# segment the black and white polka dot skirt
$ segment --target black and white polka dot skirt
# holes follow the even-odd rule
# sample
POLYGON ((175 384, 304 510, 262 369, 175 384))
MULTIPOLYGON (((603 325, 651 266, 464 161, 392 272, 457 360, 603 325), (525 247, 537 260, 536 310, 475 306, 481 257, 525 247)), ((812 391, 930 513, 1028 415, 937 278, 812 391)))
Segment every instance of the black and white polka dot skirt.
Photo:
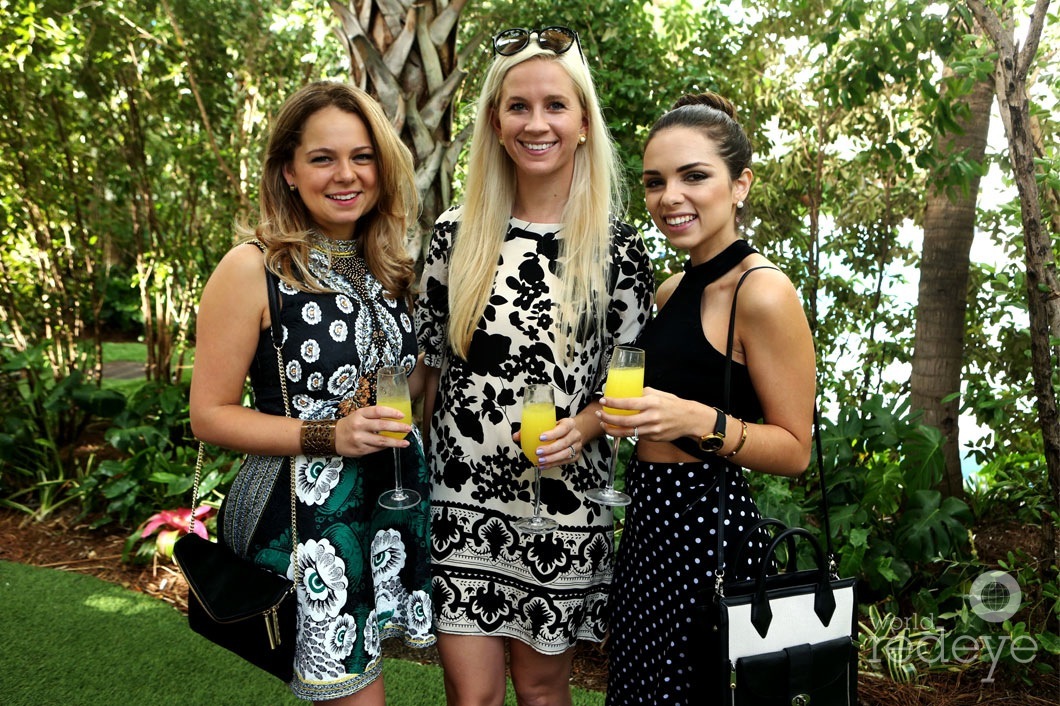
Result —
POLYGON ((706 637, 696 616, 695 603, 710 596, 717 564, 718 488, 719 471, 726 465, 725 533, 726 581, 748 579, 761 563, 770 536, 763 530, 757 529, 754 537, 743 536, 761 517, 741 469, 720 459, 693 463, 648 463, 633 458, 626 470, 627 489, 634 499, 628 510, 620 540, 610 602, 608 706, 677 706, 703 703, 704 695, 697 671, 706 637), (740 546, 745 545, 739 567, 731 565, 740 546))

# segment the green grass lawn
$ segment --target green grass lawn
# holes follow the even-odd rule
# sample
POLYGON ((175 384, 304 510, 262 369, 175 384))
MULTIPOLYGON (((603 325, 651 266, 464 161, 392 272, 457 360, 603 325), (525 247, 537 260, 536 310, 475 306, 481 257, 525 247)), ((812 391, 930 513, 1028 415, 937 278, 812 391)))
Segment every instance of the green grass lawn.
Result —
POLYGON ((103 342, 103 362, 130 361, 143 363, 146 359, 146 344, 139 342, 103 342))
MULTIPOLYGON (((7 706, 112 706, 116 704, 180 704, 184 706, 251 706, 308 703, 295 699, 284 684, 189 630, 184 615, 167 603, 90 576, 0 561, 0 667, 0 701, 7 706)), ((383 663, 388 706, 436 706, 445 702, 441 668, 390 658, 383 663)), ((573 706, 603 706, 604 694, 575 689, 573 706)), ((505 706, 515 706, 514 696, 510 691, 505 706)))
MULTIPOLYGON (((146 363, 146 344, 139 342, 103 342, 103 364, 127 362, 142 364, 146 363)), ((118 391, 129 396, 142 386, 144 382, 144 376, 125 379, 117 379, 109 378, 105 375, 102 384, 104 388, 118 391)), ((182 372, 182 380, 186 383, 190 383, 195 350, 191 349, 186 355, 184 363, 185 367, 182 372)))

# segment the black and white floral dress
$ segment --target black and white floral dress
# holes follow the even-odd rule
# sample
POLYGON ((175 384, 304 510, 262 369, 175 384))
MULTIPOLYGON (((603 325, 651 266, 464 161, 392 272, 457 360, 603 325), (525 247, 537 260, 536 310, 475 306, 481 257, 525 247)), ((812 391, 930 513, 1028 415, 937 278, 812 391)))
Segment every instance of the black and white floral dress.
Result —
POLYGON ((549 383, 553 386, 558 418, 573 416, 599 396, 613 346, 632 341, 647 321, 653 298, 652 269, 642 237, 632 227, 615 221, 612 227, 610 296, 605 330, 590 332, 570 361, 557 351, 553 323, 560 227, 511 219, 501 251, 491 295, 466 361, 452 354, 447 342, 448 288, 460 285, 448 279, 449 256, 458 226, 459 209, 451 209, 438 220, 426 259, 417 309, 418 336, 428 365, 441 369, 428 451, 431 480, 433 580, 436 628, 444 633, 514 637, 547 654, 560 654, 580 639, 599 641, 604 639, 613 563, 613 520, 611 510, 585 498, 584 491, 602 484, 606 477, 611 452, 604 436, 587 444, 577 461, 542 473, 541 513, 560 522, 558 530, 548 535, 520 535, 512 522, 533 512, 533 470, 511 437, 521 422, 521 391, 527 383, 549 383))
MULTIPOLYGON (((382 640, 396 635, 415 648, 435 644, 430 598, 428 476, 419 433, 415 431, 402 455, 403 485, 418 490, 424 500, 410 510, 386 510, 376 504, 379 494, 393 486, 393 456, 389 450, 360 458, 295 456, 293 460, 297 493, 298 567, 298 640, 291 691, 299 698, 318 702, 357 693, 382 674, 382 640)), ((294 417, 306 420, 331 419, 375 402, 375 372, 380 366, 399 364, 411 372, 416 363, 417 347, 411 318, 405 302, 389 298, 355 252, 327 253, 314 247, 310 256, 310 271, 332 292, 308 294, 275 279, 280 293, 286 387, 294 417)), ((292 579, 290 476, 291 458, 249 456, 226 497, 219 522, 226 543, 242 555, 292 579)), ((276 354, 267 330, 261 336, 250 374, 257 409, 281 416, 285 414, 276 354)))

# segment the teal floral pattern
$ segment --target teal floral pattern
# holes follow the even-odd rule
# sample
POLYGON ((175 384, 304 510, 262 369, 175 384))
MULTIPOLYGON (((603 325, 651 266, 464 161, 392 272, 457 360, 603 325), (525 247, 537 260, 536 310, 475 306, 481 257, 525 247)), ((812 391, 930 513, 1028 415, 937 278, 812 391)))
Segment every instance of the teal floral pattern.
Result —
MULTIPOLYGON (((363 689, 382 674, 382 641, 396 636, 414 648, 434 645, 432 605, 430 600, 428 474, 418 430, 408 437, 413 444, 400 454, 404 486, 417 490, 424 500, 412 509, 397 511, 380 508, 375 499, 393 484, 393 457, 389 450, 360 458, 296 456, 285 461, 246 551, 254 561, 296 580, 299 603, 298 636, 292 692, 301 699, 321 701, 344 697, 363 689), (295 482, 298 552, 292 553, 290 491, 292 471, 295 482)), ((405 303, 385 296, 380 284, 369 274, 362 286, 355 286, 329 267, 328 255, 314 250, 309 267, 332 292, 306 293, 280 282, 284 375, 293 416, 302 419, 332 419, 360 406, 374 404, 375 370, 382 364, 403 364, 409 373, 416 363, 417 345, 405 303)), ((264 332, 250 373, 256 407, 271 414, 285 414, 275 355, 268 332, 264 332)))

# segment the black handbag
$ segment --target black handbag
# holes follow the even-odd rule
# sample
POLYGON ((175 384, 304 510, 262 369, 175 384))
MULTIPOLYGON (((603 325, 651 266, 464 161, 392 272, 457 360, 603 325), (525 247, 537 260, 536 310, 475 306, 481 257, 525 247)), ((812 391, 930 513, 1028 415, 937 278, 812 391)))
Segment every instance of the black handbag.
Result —
MULTIPOLYGON (((188 584, 188 621, 192 630, 285 682, 293 680, 297 617, 297 597, 294 584, 298 580, 296 508, 295 483, 292 464, 291 479, 292 538, 294 557, 295 582, 238 555, 222 542, 211 542, 190 531, 175 543, 173 555, 188 584)), ((277 295, 271 276, 267 276, 272 323, 271 336, 276 352, 285 407, 289 417, 290 408, 285 381, 277 295)), ((192 508, 196 507, 203 457, 203 445, 200 441, 194 479, 192 508)))
MULTIPOLYGON (((832 550, 818 415, 815 409, 814 428, 822 496, 825 550, 809 531, 800 527, 788 528, 779 520, 768 518, 754 524, 729 551, 737 553, 737 567, 748 543, 760 535, 759 530, 771 527, 775 530, 756 576, 748 581, 725 582, 725 492, 719 493, 717 548, 718 567, 714 587, 701 592, 696 603, 708 635, 702 686, 722 703, 734 706, 857 706, 857 621, 856 578, 839 579, 832 550), (797 570, 795 560, 796 542, 810 543, 816 562, 815 569, 797 570), (783 544, 788 549, 785 571, 774 570, 776 551, 783 544)), ((729 380, 736 309, 735 293, 729 325, 723 399, 727 410, 729 401, 729 380)), ((734 472, 726 465, 720 473, 734 472)))

